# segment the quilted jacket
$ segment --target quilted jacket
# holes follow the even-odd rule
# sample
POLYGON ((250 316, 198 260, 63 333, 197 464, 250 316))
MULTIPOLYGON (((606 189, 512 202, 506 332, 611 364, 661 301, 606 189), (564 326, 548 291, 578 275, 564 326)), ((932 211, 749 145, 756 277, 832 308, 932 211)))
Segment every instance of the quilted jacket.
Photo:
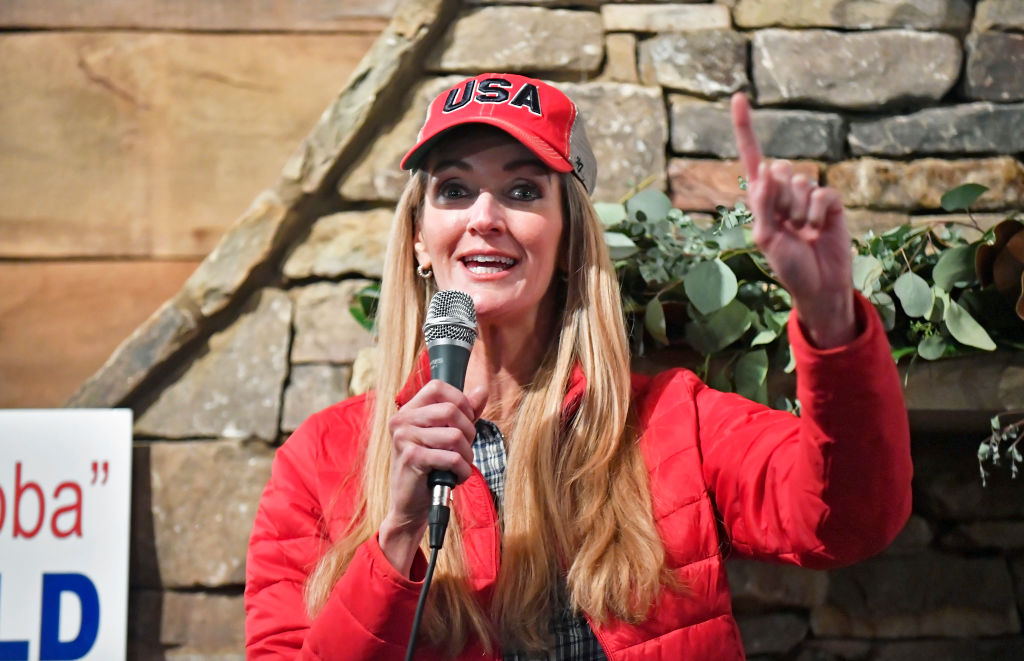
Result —
MULTIPOLYGON (((727 554, 816 568, 836 567, 859 561, 883 549, 903 527, 911 509, 909 432, 901 388, 881 323, 870 304, 858 296, 859 337, 846 346, 821 351, 808 344, 794 318, 788 328, 798 371, 797 393, 803 409, 799 418, 705 386, 694 374, 681 368, 633 379, 633 395, 642 430, 640 444, 648 470, 656 525, 665 545, 667 562, 690 591, 686 595, 664 589, 646 621, 636 626, 615 620, 592 628, 611 661, 650 659, 744 659, 744 652, 732 612, 723 555, 727 554)), ((245 593, 248 659, 403 659, 426 562, 420 554, 409 578, 394 571, 373 537, 361 546, 316 619, 310 619, 303 606, 302 587, 315 563, 353 515, 352 504, 360 482, 360 458, 368 420, 367 397, 359 396, 338 403, 309 418, 277 452, 271 477, 260 502, 250 542, 245 593)), ((460 517, 471 574, 470 587, 484 604, 490 598, 500 562, 499 528, 491 494, 478 470, 454 491, 453 515, 460 517)), ((570 412, 585 394, 586 378, 577 369, 564 405, 570 412)), ((430 371, 422 363, 398 398, 404 403, 425 383, 430 371)), ((459 659, 501 658, 484 656, 479 641, 471 640, 459 659)), ((442 659, 439 651, 422 646, 417 659, 442 659)))

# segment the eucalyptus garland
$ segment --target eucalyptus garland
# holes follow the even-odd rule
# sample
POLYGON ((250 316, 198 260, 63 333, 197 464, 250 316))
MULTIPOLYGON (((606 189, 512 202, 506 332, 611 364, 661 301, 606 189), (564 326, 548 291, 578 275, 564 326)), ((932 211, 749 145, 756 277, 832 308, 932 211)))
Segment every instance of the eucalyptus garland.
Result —
MULTIPOLYGON (((712 219, 696 218, 674 206, 663 192, 646 188, 617 203, 595 203, 619 282, 634 355, 665 346, 686 347, 696 353, 693 367, 706 382, 720 390, 737 392, 751 399, 796 412, 800 404, 784 396, 769 403, 768 374, 790 372, 795 368, 785 328, 792 309, 792 299, 776 280, 766 260, 751 241, 751 213, 741 201, 731 209, 720 205, 712 219)), ((968 222, 907 223, 853 240, 853 286, 877 307, 888 335, 894 360, 905 362, 911 370, 914 362, 1005 349, 1024 351, 1024 221, 1014 213, 993 228, 981 228, 968 209, 987 188, 967 183, 948 192, 940 202, 946 212, 967 212, 968 222), (963 234, 968 227, 979 237, 969 240, 963 234)), ((1017 446, 1024 436, 1024 412, 1007 412, 993 418, 991 434, 979 447, 978 458, 983 481, 989 467, 1008 457, 1013 476, 1024 458, 1017 446)), ((355 319, 371 330, 380 287, 376 283, 358 292, 350 309, 355 319)))

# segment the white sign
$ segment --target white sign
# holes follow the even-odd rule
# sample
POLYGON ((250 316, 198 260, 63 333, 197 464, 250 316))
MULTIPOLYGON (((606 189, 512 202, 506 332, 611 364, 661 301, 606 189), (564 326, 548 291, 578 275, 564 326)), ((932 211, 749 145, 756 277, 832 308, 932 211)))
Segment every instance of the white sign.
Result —
POLYGON ((0 661, 39 661, 81 659, 100 661, 124 660, 126 652, 132 425, 131 410, 0 410, 0 661))

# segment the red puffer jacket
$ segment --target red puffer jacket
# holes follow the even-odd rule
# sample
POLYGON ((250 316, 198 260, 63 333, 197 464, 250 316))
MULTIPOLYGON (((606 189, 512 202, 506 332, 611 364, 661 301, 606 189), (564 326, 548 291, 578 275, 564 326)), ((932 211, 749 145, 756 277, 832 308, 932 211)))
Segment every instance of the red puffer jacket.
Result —
MULTIPOLYGON (((909 433, 901 389, 882 326, 870 304, 858 296, 858 312, 865 330, 848 346, 819 351, 807 343, 794 319, 788 328, 798 367, 799 418, 708 388, 691 372, 677 368, 653 377, 634 377, 634 398, 644 431, 640 441, 649 472, 655 521, 665 545, 668 564, 692 591, 684 595, 664 589, 649 619, 638 626, 615 621, 593 629, 610 660, 744 659, 743 649, 732 613, 722 551, 727 545, 738 555, 817 568, 835 567, 858 561, 886 547, 906 521, 911 509, 909 433)), ((361 440, 368 424, 366 397, 354 397, 309 418, 279 450, 255 520, 247 562, 246 629, 248 659, 402 659, 421 583, 398 574, 385 558, 375 537, 362 545, 315 620, 309 618, 302 604, 303 584, 317 560, 348 522, 359 484, 361 440)), ((471 572, 470 585, 484 604, 490 596, 498 571, 500 542, 494 503, 480 472, 455 489, 454 512, 460 518, 471 572)), ((585 389, 585 378, 577 371, 565 406, 576 406, 585 389)), ((404 402, 424 383, 428 373, 421 367, 399 398, 404 402)), ((459 659, 485 659, 478 641, 472 641, 459 659)), ((438 651, 423 648, 417 659, 441 659, 438 651)), ((413 576, 422 577, 426 563, 421 555, 414 564, 413 576)))

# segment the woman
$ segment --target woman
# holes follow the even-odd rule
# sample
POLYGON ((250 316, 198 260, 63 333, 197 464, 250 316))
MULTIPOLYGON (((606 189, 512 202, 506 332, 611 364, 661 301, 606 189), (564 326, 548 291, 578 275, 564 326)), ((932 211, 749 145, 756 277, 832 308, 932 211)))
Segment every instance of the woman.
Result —
POLYGON ((708 388, 686 369, 632 379, 618 287, 588 195, 595 179, 594 161, 574 104, 554 87, 522 76, 485 74, 460 83, 433 101, 419 139, 402 164, 414 172, 398 206, 389 246, 378 319, 382 360, 374 393, 344 401, 313 416, 281 447, 255 523, 247 566, 247 647, 250 658, 369 659, 403 658, 425 566, 422 548, 429 500, 425 476, 433 469, 452 470, 458 477, 451 524, 428 602, 417 658, 743 659, 743 652, 729 603, 723 552, 820 568, 852 563, 887 546, 909 516, 911 471, 907 424, 899 384, 878 315, 851 287, 849 243, 838 195, 796 174, 786 162, 763 163, 743 96, 733 98, 734 126, 749 185, 755 239, 795 302, 788 333, 797 360, 802 419, 708 388), (480 325, 462 392, 429 377, 420 330, 426 301, 435 289, 457 289, 472 296, 480 325))

